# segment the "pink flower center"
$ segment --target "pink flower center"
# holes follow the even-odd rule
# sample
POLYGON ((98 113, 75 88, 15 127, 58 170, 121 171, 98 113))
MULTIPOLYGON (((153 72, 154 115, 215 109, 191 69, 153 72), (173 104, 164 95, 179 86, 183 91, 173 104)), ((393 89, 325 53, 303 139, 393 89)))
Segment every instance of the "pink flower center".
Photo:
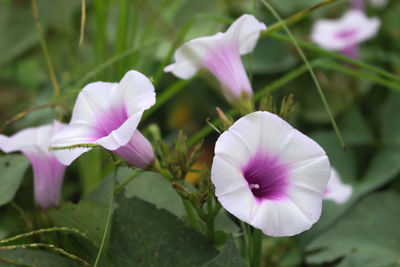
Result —
POLYGON ((104 112, 97 118, 96 123, 94 127, 92 138, 93 138, 93 142, 103 137, 107 136, 113 131, 119 128, 128 118, 129 117, 125 106, 121 106, 120 108, 110 108, 109 112, 104 112))
POLYGON ((279 158, 271 156, 264 152, 257 152, 241 170, 255 198, 260 201, 265 200, 278 200, 284 198, 288 185, 289 172, 287 166, 280 161, 279 158))
POLYGON ((335 34, 335 37, 339 39, 353 39, 357 32, 357 30, 353 28, 351 29, 346 29, 339 32, 335 34))

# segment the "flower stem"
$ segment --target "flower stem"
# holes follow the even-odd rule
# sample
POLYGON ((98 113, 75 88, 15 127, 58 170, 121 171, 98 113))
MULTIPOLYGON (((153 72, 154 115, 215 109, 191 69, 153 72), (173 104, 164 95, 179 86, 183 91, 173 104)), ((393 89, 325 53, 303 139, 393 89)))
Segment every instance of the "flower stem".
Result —
POLYGON ((110 191, 110 196, 108 209, 108 213, 105 226, 103 235, 101 243, 95 262, 94 267, 98 266, 98 265, 100 261, 101 255, 105 246, 106 241, 110 227, 111 223, 112 212, 112 208, 114 199, 114 193, 116 181, 118 170, 118 166, 115 166, 114 169, 113 179, 111 193, 110 191))
POLYGON ((195 229, 199 231, 201 231, 201 227, 198 221, 195 213, 192 206, 190 201, 183 198, 182 197, 182 201, 186 211, 188 217, 190 222, 195 229))
POLYGON ((262 230, 256 229, 253 230, 252 239, 252 262, 251 266, 254 267, 260 267, 261 265, 261 255, 262 239, 263 235, 261 231, 262 230))
POLYGON ((213 242, 215 241, 214 228, 214 222, 216 215, 213 211, 212 199, 210 196, 209 199, 207 201, 207 207, 208 211, 207 216, 207 227, 206 231, 207 235, 211 242, 213 242))

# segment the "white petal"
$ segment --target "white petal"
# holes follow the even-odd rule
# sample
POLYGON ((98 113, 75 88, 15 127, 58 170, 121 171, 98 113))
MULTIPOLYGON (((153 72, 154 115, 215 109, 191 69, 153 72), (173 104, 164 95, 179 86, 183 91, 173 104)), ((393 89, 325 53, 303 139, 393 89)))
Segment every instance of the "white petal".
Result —
POLYGON ((224 159, 224 157, 220 155, 216 155, 213 160, 213 163, 211 173, 211 177, 212 181, 215 186, 215 193, 217 197, 222 195, 236 190, 243 187, 249 187, 247 182, 242 175, 239 169, 224 159))
POLYGON ((154 87, 149 79, 144 75, 136 71, 132 70, 126 73, 118 85, 112 89, 111 96, 112 105, 117 108, 121 106, 121 105, 125 105, 128 112, 128 115, 132 115, 138 112, 141 112, 149 108, 155 104, 155 91, 154 87))
MULTIPOLYGON (((93 143, 91 136, 94 130, 88 125, 75 123, 68 126, 64 129, 54 135, 52 140, 51 147, 59 147, 70 146, 80 144, 89 144, 93 143)), ((54 150, 54 153, 57 158, 59 162, 65 165, 69 165, 78 157, 85 152, 91 150, 91 148, 75 148, 73 149, 54 150)))
POLYGON ((7 153, 15 151, 20 151, 30 149, 38 149, 42 150, 47 153, 48 147, 50 143, 53 132, 53 125, 48 124, 39 127, 33 128, 28 128, 21 131, 17 133, 10 137, 7 137, 3 135, 0 135, 0 149, 7 153))
POLYGON ((280 159, 284 162, 288 163, 293 171, 298 168, 300 168, 316 160, 322 159, 326 159, 326 153, 316 142, 299 131, 294 128, 293 135, 280 154, 280 159))
POLYGON ((277 237, 286 236, 292 236, 300 233, 304 231, 309 229, 313 224, 293 202, 289 200, 284 200, 280 201, 263 201, 255 215, 252 219, 250 223, 253 226, 262 230, 264 234, 271 236, 277 237))
POLYGON ((352 187, 349 185, 344 184, 341 180, 339 175, 336 170, 332 168, 331 176, 326 188, 326 191, 324 195, 324 199, 331 200, 337 203, 338 204, 342 204, 346 202, 351 196, 353 191, 352 187))
POLYGON ((249 222, 251 218, 253 207, 257 205, 254 197, 251 191, 248 186, 244 186, 234 191, 218 196, 219 201, 228 212, 232 214, 236 217, 246 222, 249 222))
POLYGON ((166 67, 163 71, 167 72, 171 72, 176 76, 183 79, 188 79, 195 75, 198 69, 204 67, 204 62, 211 51, 214 51, 221 47, 224 47, 228 44, 233 43, 239 45, 239 54, 246 54, 254 50, 254 48, 259 38, 260 32, 266 29, 265 24, 258 21, 254 16, 246 14, 237 19, 229 28, 226 32, 223 33, 219 32, 214 35, 194 39, 186 43, 176 50, 175 55, 175 63, 166 67))
POLYGON ((138 125, 142 116, 143 112, 138 112, 131 116, 117 129, 111 132, 110 134, 95 141, 98 144, 109 150, 115 150, 122 146, 126 145, 132 137, 135 132, 138 125))
POLYGON ((260 22, 252 15, 244 14, 233 23, 226 32, 227 37, 238 42, 239 46, 239 51, 241 55, 251 53, 254 49, 258 41, 261 31, 266 30, 266 25, 260 22))
POLYGON ((307 164, 291 173, 289 180, 290 180, 290 185, 288 189, 287 195, 298 207, 311 223, 317 222, 320 217, 322 208, 322 197, 325 191, 330 174, 330 167, 328 158, 326 156, 323 158, 319 158, 310 163, 307 164))
POLYGON ((117 86, 117 83, 99 82, 93 82, 85 86, 79 94, 74 106, 71 120, 70 124, 78 123, 90 125, 96 125, 96 120, 100 117, 102 113, 107 113, 111 108, 110 102, 111 92, 112 88, 117 86))

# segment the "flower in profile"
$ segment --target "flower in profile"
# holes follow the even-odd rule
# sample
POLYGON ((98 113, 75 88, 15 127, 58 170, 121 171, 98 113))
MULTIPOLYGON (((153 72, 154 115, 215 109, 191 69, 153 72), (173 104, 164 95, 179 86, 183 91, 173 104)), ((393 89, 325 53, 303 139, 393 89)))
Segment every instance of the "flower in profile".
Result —
MULTIPOLYGON (((74 107, 70 124, 64 129, 56 134, 53 138, 52 147, 64 147, 82 144, 97 144, 113 152, 134 166, 141 168, 146 168, 154 159, 154 153, 150 142, 136 129, 144 111, 152 106, 155 102, 155 95, 154 88, 149 79, 139 72, 131 70, 125 74, 120 83, 98 82, 91 83, 85 86, 79 94, 74 107)), ((90 147, 79 147, 72 149, 60 149, 55 150, 55 154, 59 161, 66 165, 68 165, 83 153, 91 149, 90 147)))
POLYGON ((324 199, 329 200, 331 200, 338 204, 342 204, 346 202, 351 196, 353 191, 352 187, 343 183, 337 171, 333 168, 331 170, 331 176, 327 185, 326 190, 324 194, 324 199))
POLYGON ((46 210, 59 204, 60 194, 64 176, 65 166, 60 163, 56 158, 53 152, 48 150, 52 136, 67 125, 54 121, 53 124, 44 125, 36 128, 31 128, 25 129, 9 137, 0 134, 0 149, 7 153, 17 151, 21 151, 30 161, 33 168, 34 178, 34 195, 35 203, 39 205, 46 210))
POLYGON ((234 102, 240 99, 241 95, 245 92, 248 96, 252 96, 252 89, 240 56, 247 54, 253 51, 260 36, 260 32, 266 29, 265 24, 260 22, 252 15, 245 14, 239 18, 223 33, 220 32, 212 36, 203 37, 191 40, 180 47, 175 53, 175 63, 168 66, 164 69, 167 72, 171 72, 176 76, 183 79, 188 79, 195 75, 199 68, 203 68, 210 72, 217 78, 221 85, 223 94, 229 102, 234 102))
POLYGON ((315 142, 291 126, 278 116, 268 112, 254 112, 239 119, 225 132, 220 136, 216 144, 211 176, 212 181, 215 187, 215 193, 224 208, 239 219, 248 223, 254 227, 262 230, 264 234, 272 236, 292 236, 309 229, 320 217, 322 205, 322 200, 330 175, 330 164, 324 150, 315 142))
POLYGON ((375 36, 380 26, 380 20, 377 18, 368 18, 361 10, 350 10, 339 19, 335 20, 331 20, 325 19, 317 21, 314 25, 312 32, 312 40, 320 46, 328 50, 339 51, 343 54, 354 59, 358 59, 358 44, 367 40, 375 36))

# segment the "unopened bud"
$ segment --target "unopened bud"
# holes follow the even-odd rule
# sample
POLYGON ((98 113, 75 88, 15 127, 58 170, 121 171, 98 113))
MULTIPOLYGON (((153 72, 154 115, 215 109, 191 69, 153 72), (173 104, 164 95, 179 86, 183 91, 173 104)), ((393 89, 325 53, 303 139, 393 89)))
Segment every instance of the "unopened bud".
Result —
POLYGON ((229 128, 233 123, 233 120, 229 117, 218 107, 217 106, 216 110, 223 126, 225 129, 225 130, 229 128))

